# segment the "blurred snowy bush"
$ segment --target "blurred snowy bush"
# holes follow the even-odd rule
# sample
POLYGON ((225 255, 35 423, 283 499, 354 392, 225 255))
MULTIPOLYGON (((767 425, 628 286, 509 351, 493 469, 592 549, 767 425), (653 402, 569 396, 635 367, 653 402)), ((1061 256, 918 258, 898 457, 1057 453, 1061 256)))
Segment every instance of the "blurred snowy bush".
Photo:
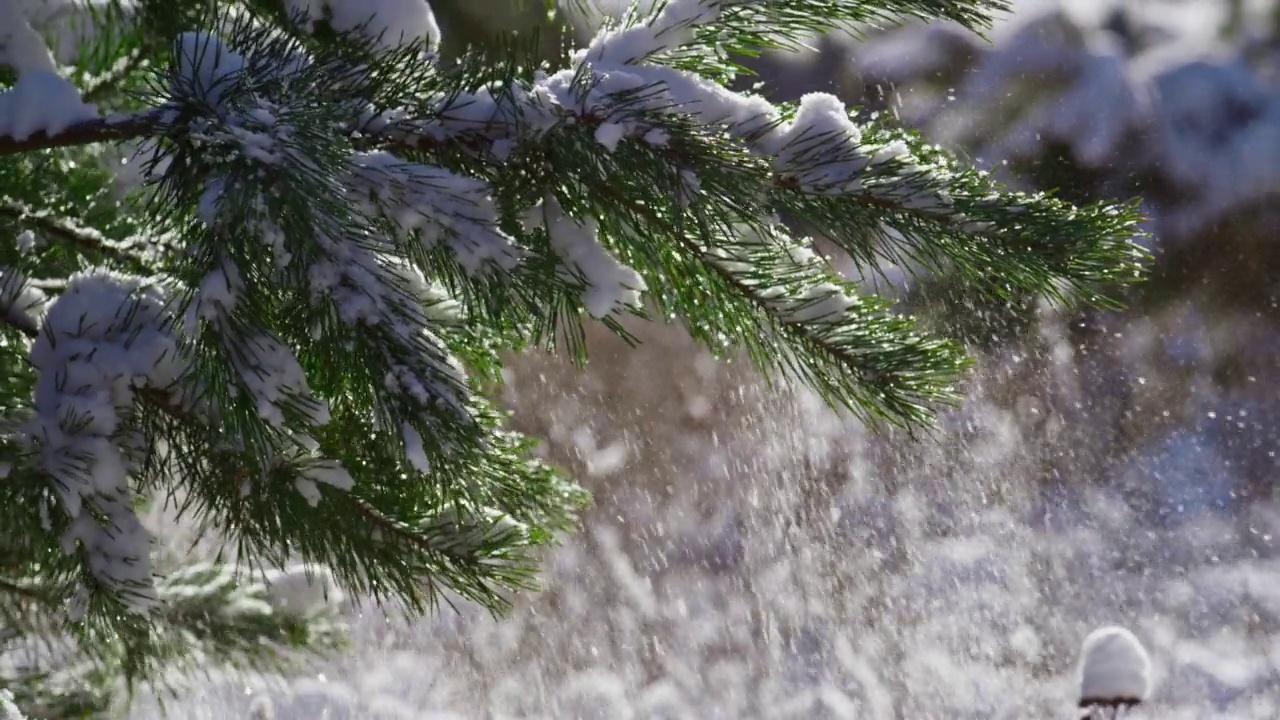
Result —
MULTIPOLYGON (((915 26, 876 35, 871 42, 849 48, 853 69, 865 84, 909 125, 921 128, 943 145, 965 148, 988 165, 1006 164, 1033 178, 1042 174, 1049 155, 1063 152, 1080 179, 1088 174, 1103 194, 1127 194, 1139 187, 1150 202, 1159 236, 1170 241, 1194 240, 1232 214, 1250 211, 1280 193, 1280 89, 1272 69, 1280 58, 1280 41, 1262 20, 1271 3, 1249 2, 1250 20, 1229 35, 1228 3, 1170 0, 1123 1, 1093 0, 1036 11, 1020 7, 1044 3, 1015 3, 1015 18, 989 46, 946 25, 915 26)), ((1065 183, 1064 191, 1079 192, 1081 187, 1065 183)))

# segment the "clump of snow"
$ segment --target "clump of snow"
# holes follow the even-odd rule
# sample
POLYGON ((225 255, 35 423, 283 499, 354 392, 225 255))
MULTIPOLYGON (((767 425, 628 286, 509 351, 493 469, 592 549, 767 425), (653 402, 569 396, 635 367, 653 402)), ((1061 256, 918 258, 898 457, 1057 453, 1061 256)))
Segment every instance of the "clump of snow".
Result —
POLYGON ((334 460, 321 459, 313 462, 302 469, 299 476, 295 480, 295 486, 313 507, 317 505, 322 497, 317 484, 323 484, 341 490, 348 491, 354 488, 354 479, 347 470, 334 460))
POLYGON ((389 48, 409 42, 426 41, 429 48, 434 49, 439 43, 440 31, 429 3, 425 0, 288 0, 287 6, 291 13, 306 16, 313 31, 317 23, 327 21, 332 28, 340 32, 360 31, 383 46, 389 48))
POLYGON ((16 238, 16 245, 19 251, 23 253, 29 252, 36 246, 37 242, 35 235, 30 229, 21 231, 16 238))
POLYGON ((1151 663, 1147 652, 1133 632, 1121 627, 1110 626, 1095 630, 1086 639, 1083 646, 1080 670, 1080 705, 1129 705, 1138 703, 1149 697, 1151 681, 1151 663))
POLYGON ((281 569, 268 571, 263 579, 266 588, 268 601, 274 611, 296 616, 309 617, 333 612, 346 600, 331 572, 324 568, 302 564, 293 564, 281 569))
POLYGON ((25 720, 25 716, 20 711, 15 702, 12 692, 7 689, 0 689, 0 720, 25 720))
POLYGON ((226 92, 230 83, 245 69, 246 61, 244 57, 232 50, 219 38, 207 32, 187 32, 179 35, 173 48, 177 59, 177 78, 175 90, 179 92, 189 89, 213 106, 217 106, 226 92))
POLYGON ((596 141, 606 148, 608 151, 613 152, 616 148, 618 144, 627 134, 626 127, 619 123, 613 123, 607 122, 601 124, 596 130, 595 135, 596 141))
POLYGON ((348 184, 358 190, 354 195, 365 199, 363 210, 373 216, 385 216, 404 232, 403 242, 419 242, 428 250, 445 243, 465 270, 475 274, 495 266, 501 270, 512 270, 523 255, 513 239, 498 228, 498 214, 489 185, 481 180, 461 175, 442 168, 401 160, 388 152, 357 153, 352 159, 348 184))
POLYGON ((552 248, 563 263, 563 269, 569 278, 583 283, 583 301, 586 311, 594 317, 601 318, 620 310, 641 307, 641 293, 647 289, 643 278, 633 269, 619 262, 599 241, 595 221, 588 219, 580 221, 569 216, 553 195, 547 195, 542 203, 526 212, 525 221, 528 227, 542 227, 546 229, 552 248))
POLYGON ((781 128, 775 141, 778 145, 774 168, 783 172, 792 171, 802 186, 825 192, 847 192, 861 189, 859 174, 871 163, 872 158, 860 152, 849 151, 861 141, 861 132, 850 120, 844 104, 835 96, 825 93, 808 93, 801 98, 795 117, 781 128))
POLYGON ((19 72, 20 76, 24 71, 35 70, 56 74, 57 66, 51 50, 41 36, 32 25, 23 7, 32 4, 16 0, 0 0, 0 66, 8 66, 19 72))
POLYGON ((134 610, 144 611, 158 602, 150 574, 150 536, 134 512, 128 478, 134 467, 129 455, 130 420, 136 391, 141 387, 165 391, 184 373, 185 365, 172 324, 166 292, 135 279, 100 269, 71 276, 63 293, 49 305, 28 356, 38 375, 34 398, 35 415, 26 423, 24 435, 37 451, 36 466, 50 477, 52 489, 73 521, 63 538, 64 550, 72 553, 78 543, 86 549, 91 572, 104 584, 120 591, 134 610), (82 509, 91 504, 106 521, 103 525, 82 509))
POLYGON ((10 136, 17 140, 24 140, 41 133, 55 135, 77 123, 96 119, 98 114, 95 106, 84 103, 75 87, 55 72, 43 70, 30 70, 20 74, 14 86, 0 93, 0 136, 10 136))
POLYGON ((673 0, 664 4, 660 12, 648 21, 623 28, 603 27, 590 44, 590 48, 585 54, 586 62, 603 66, 638 63, 649 57, 693 42, 696 28, 716 22, 727 3, 716 0, 673 0))
POLYGON ((215 320, 219 315, 230 314, 244 289, 244 283, 238 268, 230 258, 222 257, 217 267, 206 275, 198 288, 188 313, 188 326, 194 325, 194 320, 215 320))
POLYGON ((96 119, 98 114, 95 106, 84 103, 77 88, 59 74, 51 52, 41 36, 31 26, 17 0, 0 0, 0 66, 7 66, 17 70, 17 79, 13 86, 0 93, 0 136, 10 136, 17 140, 24 140, 40 133, 54 135, 79 122, 96 119))
POLYGON ((29 334, 33 334, 40 324, 48 299, 42 290, 32 285, 25 275, 8 269, 0 268, 0 315, 5 321, 25 330, 29 334))
POLYGON ((232 365, 239 376, 242 385, 254 402, 259 416, 272 425, 283 427, 286 422, 286 410, 299 412, 305 421, 314 426, 326 424, 330 417, 327 402, 311 394, 305 372, 292 349, 277 338, 264 332, 237 341, 236 352, 230 353, 232 365))
POLYGON ((431 464, 425 452, 422 437, 412 425, 406 422, 402 426, 402 435, 405 446, 406 455, 414 469, 421 473, 429 473, 431 469, 431 464))

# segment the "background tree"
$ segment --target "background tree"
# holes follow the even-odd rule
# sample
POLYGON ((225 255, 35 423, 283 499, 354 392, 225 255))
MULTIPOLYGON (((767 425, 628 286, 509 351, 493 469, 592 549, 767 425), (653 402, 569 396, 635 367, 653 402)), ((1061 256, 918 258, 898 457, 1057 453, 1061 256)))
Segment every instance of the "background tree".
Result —
POLYGON ((948 275, 981 298, 1033 294, 1064 302, 1111 303, 1110 289, 1140 276, 1132 205, 1072 206, 1047 195, 1010 192, 907 131, 855 120, 837 98, 817 93, 780 106, 729 88, 742 70, 735 58, 898 17, 945 18, 980 31, 999 1, 755 2, 676 0, 603 29, 561 67, 542 65, 523 39, 437 62, 438 25, 422 0, 197 2, 164 0, 67 6, 40 14, 7 0, 0 3, 5 91, 0 96, 0 237, 0 392, 0 604, 7 647, 26 658, 2 679, 28 710, 47 716, 101 706, 117 683, 168 682, 173 671, 215 660, 250 665, 288 661, 290 645, 323 649, 337 641, 330 613, 271 600, 289 562, 327 571, 344 591, 425 611, 461 599, 501 611, 513 591, 532 586, 539 548, 572 525, 585 493, 528 454, 529 441, 509 431, 483 391, 500 379, 501 352, 543 346, 583 361, 582 325, 589 317, 622 334, 624 316, 678 318, 698 341, 720 352, 744 351, 761 367, 815 388, 833 405, 881 422, 920 430, 954 398, 966 358, 961 347, 839 278, 800 232, 820 232, 866 269, 887 260, 948 275), (164 505, 228 548, 220 563, 193 567, 155 555, 143 515, 164 505))

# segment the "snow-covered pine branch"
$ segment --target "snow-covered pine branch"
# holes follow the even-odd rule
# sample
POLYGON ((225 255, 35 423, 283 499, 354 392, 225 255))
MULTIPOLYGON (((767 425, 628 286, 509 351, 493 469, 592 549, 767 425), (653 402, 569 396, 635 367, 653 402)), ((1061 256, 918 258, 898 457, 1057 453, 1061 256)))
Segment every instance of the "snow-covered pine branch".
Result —
MULTIPOLYGON (((235 545, 243 567, 325 566, 344 591, 426 610, 448 594, 503 608, 507 591, 530 586, 538 548, 573 524, 583 491, 537 461, 479 389, 501 375, 501 351, 574 339, 588 316, 624 333, 623 319, 650 313, 681 319, 694 337, 718 351, 744 350, 758 365, 813 386, 834 404, 874 418, 918 428, 949 400, 966 360, 959 347, 839 278, 803 234, 825 234, 863 266, 907 256, 994 296, 1023 292, 1101 303, 1141 268, 1132 207, 1075 208, 1047 197, 1012 194, 909 134, 862 122, 834 96, 814 93, 789 106, 728 89, 737 52, 790 47, 806 35, 902 15, 954 19, 979 30, 1001 2, 673 0, 604 30, 559 68, 535 66, 519 55, 470 54, 445 67, 435 53, 440 34, 424 0, 224 0, 145 0, 113 7, 77 53, 55 59, 17 0, 0 0, 1 64, 14 72, 0 89, 0 354, 7 372, 0 394, 0 576, 59 604, 58 621, 80 629, 93 657, 123 653, 129 681, 150 676, 165 653, 163 620, 181 605, 169 589, 177 577, 200 580, 187 596, 265 612, 265 604, 230 595, 224 569, 160 571, 140 509, 181 494, 180 516, 235 545), (109 169, 126 163, 144 187, 124 187, 109 169)), ((213 626, 180 654, 236 637, 236 628, 213 626)), ((250 626, 280 628, 261 612, 250 626)))

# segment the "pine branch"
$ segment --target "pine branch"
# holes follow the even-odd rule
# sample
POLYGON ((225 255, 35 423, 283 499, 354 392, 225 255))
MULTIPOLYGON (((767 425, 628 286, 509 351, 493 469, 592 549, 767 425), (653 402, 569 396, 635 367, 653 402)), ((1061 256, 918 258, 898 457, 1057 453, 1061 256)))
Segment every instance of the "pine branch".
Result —
MULTIPOLYGON (((674 0, 601 32, 560 71, 543 71, 519 53, 470 55, 448 71, 433 65, 428 28, 399 45, 372 22, 351 28, 349 17, 286 14, 277 2, 250 2, 215 18, 197 0, 143 0, 86 64, 109 82, 146 83, 151 110, 65 124, 66 117, 24 118, 24 131, 44 121, 56 130, 0 139, 5 198, 0 217, 53 239, 41 254, 0 246, 0 317, 7 338, 0 507, 8 583, 75 601, 21 627, 87 657, 72 679, 99 688, 142 680, 164 683, 164 666, 192 668, 207 660, 270 667, 297 643, 329 647, 325 627, 284 618, 267 597, 222 567, 198 566, 155 580, 152 548, 134 501, 180 490, 182 520, 220 534, 247 568, 324 565, 345 591, 426 611, 453 595, 500 612, 535 577, 537 549, 574 524, 583 490, 536 461, 479 389, 499 374, 503 350, 565 338, 578 350, 586 315, 621 332, 620 318, 653 310, 683 320, 694 338, 717 351, 741 349, 760 367, 797 379, 840 408, 918 429, 949 401, 966 362, 956 343, 931 335, 835 275, 800 232, 828 235, 863 267, 906 257, 994 298, 1025 294, 1104 305, 1142 270, 1132 206, 1075 208, 1048 197, 1013 194, 913 136, 856 124, 836 98, 815 93, 788 107, 725 89, 739 53, 795 45, 807 34, 905 15, 983 26, 998 0, 756 3, 674 0), (147 188, 136 223, 93 200, 112 178, 80 168, 100 160, 96 151, 44 150, 143 139, 147 188), (157 62, 153 38, 172 39, 170 63, 157 62), (174 239, 165 252, 141 253, 152 236, 174 239)), ((96 112, 47 69, 24 93, 47 82, 81 118, 96 112)), ((0 582, 0 612, 31 603, 0 582)), ((33 689, 55 679, 31 676, 33 689)))
POLYGON ((0 217, 8 217, 28 227, 32 227, 53 238, 68 243, 79 251, 90 254, 100 254, 108 258, 119 266, 137 272, 145 273, 150 270, 144 258, 139 256, 133 249, 135 243, 113 241, 97 231, 54 216, 47 212, 36 211, 18 202, 0 200, 0 217))
POLYGON ((141 48, 135 48, 121 61, 114 66, 105 74, 95 78, 88 85, 82 95, 85 103, 99 103, 109 98, 120 90, 121 85, 141 69, 145 67, 148 61, 146 54, 141 48))
MULTIPOLYGON (((245 671, 281 673, 303 667, 310 656, 342 648, 347 633, 336 612, 344 599, 318 569, 295 567, 270 573, 248 582, 223 564, 197 563, 170 574, 158 587, 164 609, 145 630, 135 626, 116 636, 117 642, 90 656, 66 657, 67 645, 55 654, 47 651, 30 657, 37 662, 20 674, 4 678, 6 685, 17 689, 17 701, 36 717, 64 717, 80 708, 104 708, 112 697, 133 691, 134 682, 143 681, 157 689, 171 694, 180 690, 182 681, 192 670, 207 672, 219 666, 245 671)), ((60 603, 31 588, 31 596, 48 612, 61 613, 60 603)), ((19 635, 30 643, 37 638, 19 635)))

